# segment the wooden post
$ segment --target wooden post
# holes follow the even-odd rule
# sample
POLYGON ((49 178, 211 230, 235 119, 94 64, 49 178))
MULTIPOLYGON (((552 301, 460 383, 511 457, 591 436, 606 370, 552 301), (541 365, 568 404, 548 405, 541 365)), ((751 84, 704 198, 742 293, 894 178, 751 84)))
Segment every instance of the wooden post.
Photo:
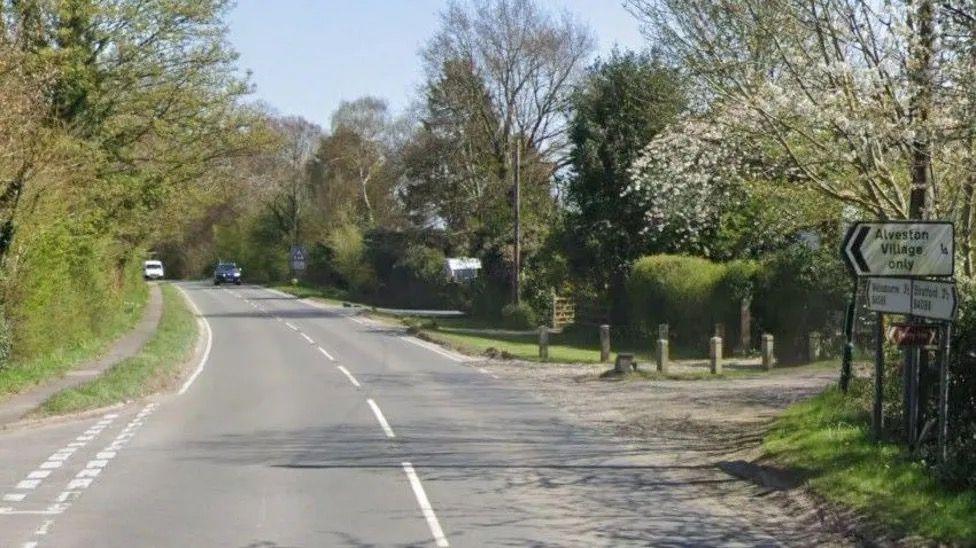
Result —
POLYGON ((656 358, 657 371, 664 374, 668 374, 669 364, 668 365, 669 358, 669 341, 666 339, 660 339, 657 341, 656 358))
POLYGON ((722 337, 715 336, 710 339, 710 366, 712 374, 722 374, 722 337))
POLYGON ((546 326, 539 326, 538 331, 539 357, 543 360, 548 360, 549 356, 549 328, 546 326))
POLYGON ((747 296, 740 301, 740 306, 739 315, 740 323, 739 327, 740 331, 740 349, 743 353, 747 353, 751 348, 751 298, 747 296))
POLYGON ((549 325, 554 329, 558 329, 559 327, 557 320, 558 295, 554 288, 551 292, 551 321, 549 325))
POLYGON ((610 357, 610 325, 604 324, 599 327, 601 351, 600 352, 600 357, 601 363, 605 363, 609 361, 610 357))
POLYGON ((762 334, 761 344, 762 358, 762 365, 764 370, 771 370, 775 364, 774 347, 774 339, 773 334, 762 334))

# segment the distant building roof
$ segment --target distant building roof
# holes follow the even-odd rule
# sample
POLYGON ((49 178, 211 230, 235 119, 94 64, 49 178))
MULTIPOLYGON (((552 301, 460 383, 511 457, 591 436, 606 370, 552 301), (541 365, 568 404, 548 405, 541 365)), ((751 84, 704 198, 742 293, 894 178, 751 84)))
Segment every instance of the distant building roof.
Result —
POLYGON ((482 267, 480 259, 474 258, 447 258, 446 261, 448 270, 468 270, 475 269, 473 270, 481 269, 482 267))
POLYGON ((445 261, 445 269, 447 277, 451 280, 456 282, 463 281, 469 281, 478 277, 478 272, 482 267, 480 259, 474 258, 447 258, 445 261))

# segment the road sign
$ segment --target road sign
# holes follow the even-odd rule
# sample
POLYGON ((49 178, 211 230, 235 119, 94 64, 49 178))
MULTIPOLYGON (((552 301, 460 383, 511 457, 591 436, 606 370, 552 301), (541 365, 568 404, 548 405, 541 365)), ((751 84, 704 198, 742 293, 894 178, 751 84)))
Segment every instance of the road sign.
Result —
POLYGON ((957 309, 957 301, 955 284, 948 282, 938 282, 914 280, 912 290, 912 315, 935 319, 950 321, 954 319, 957 309))
POLYGON ((879 312, 910 315, 939 320, 951 321, 955 317, 957 306, 955 284, 951 282, 937 282, 921 280, 881 278, 871 278, 868 283, 868 309, 879 312))
POLYGON ((912 279, 871 278, 868 283, 868 309, 873 311, 898 314, 911 314, 912 279))
POLYGON ((292 270, 297 271, 302 271, 306 269, 307 257, 307 253, 304 247, 296 245, 291 247, 290 256, 290 261, 292 270))
POLYGON ((844 240, 843 256, 850 269, 858 276, 895 277, 952 276, 954 271, 954 234, 952 222, 901 221, 897 222, 858 222, 851 227, 844 240))
POLYGON ((926 346, 934 344, 936 337, 936 328, 932 326, 928 326, 908 324, 896 324, 889 327, 886 332, 886 337, 888 341, 900 347, 907 347, 926 346))

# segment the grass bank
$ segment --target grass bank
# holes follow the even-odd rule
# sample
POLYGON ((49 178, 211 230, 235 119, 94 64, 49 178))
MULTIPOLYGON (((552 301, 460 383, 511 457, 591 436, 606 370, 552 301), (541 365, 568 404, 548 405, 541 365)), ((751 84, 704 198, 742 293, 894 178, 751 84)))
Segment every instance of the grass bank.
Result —
POLYGON ((37 412, 41 415, 57 415, 101 407, 147 395, 170 386, 180 375, 182 366, 192 353, 197 337, 197 324, 183 297, 173 285, 162 284, 163 311, 157 331, 138 354, 117 364, 95 379, 80 386, 59 392, 46 401, 37 412))
POLYGON ((860 379, 852 385, 851 393, 846 396, 836 389, 831 389, 818 396, 790 407, 774 424, 764 442, 764 452, 776 462, 802 474, 813 491, 831 502, 854 509, 890 530, 909 535, 917 535, 940 542, 962 545, 976 545, 976 490, 953 491, 940 484, 924 463, 913 460, 905 449, 898 445, 871 441, 870 419, 863 402, 872 386, 868 380, 860 379))
MULTIPOLYGON (((434 321, 408 318, 404 322, 424 332, 427 336, 469 354, 482 355, 490 348, 524 361, 541 361, 538 355, 538 334, 534 332, 510 332, 482 321, 465 318, 440 318, 434 321)), ((549 361, 571 363, 600 363, 600 345, 598 328, 573 329, 549 335, 549 361)), ((632 337, 615 337, 611 328, 611 351, 613 355, 620 353, 633 353, 640 363, 655 363, 654 347, 648 341, 642 342, 634 341, 632 337)), ((670 357, 674 360, 707 358, 707 348, 697 350, 671 347, 670 357)))
POLYGON ((148 299, 147 285, 139 278, 134 282, 127 283, 119 303, 114 312, 101 315, 97 330, 90 330, 85 326, 79 326, 71 321, 65 321, 55 334, 48 331, 50 350, 30 357, 16 359, 5 367, 0 368, 0 400, 31 387, 49 378, 58 376, 106 351, 117 339, 136 325, 141 318, 148 299), (63 340, 74 341, 66 344, 58 344, 63 340))

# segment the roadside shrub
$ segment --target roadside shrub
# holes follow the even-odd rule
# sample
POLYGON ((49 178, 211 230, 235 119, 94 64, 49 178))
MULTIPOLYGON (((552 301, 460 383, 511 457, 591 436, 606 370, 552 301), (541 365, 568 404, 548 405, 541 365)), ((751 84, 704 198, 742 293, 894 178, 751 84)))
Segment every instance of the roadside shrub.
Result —
POLYGON ((950 358, 950 371, 949 409, 950 459, 940 472, 946 483, 955 488, 976 489, 976 283, 972 280, 964 280, 958 285, 959 315, 953 327, 953 337, 950 358))
POLYGON ((347 224, 336 229, 329 237, 329 246, 334 257, 336 270, 347 284, 349 288, 358 293, 368 293, 376 286, 376 274, 366 256, 366 247, 363 234, 355 225, 347 224))
POLYGON ((413 308, 424 308, 428 307, 441 308, 451 306, 451 288, 444 272, 445 256, 440 250, 417 244, 413 244, 405 249, 384 281, 382 291, 385 296, 398 306, 413 308))
POLYGON ((4 368, 9 364, 10 356, 11 356, 12 336, 10 326, 2 309, 0 309, 0 369, 4 368))
POLYGON ((512 329, 531 329, 537 326, 537 318, 532 308, 526 303, 517 304, 512 303, 502 307, 502 318, 506 326, 512 329))
POLYGON ((806 337, 811 331, 828 332, 835 331, 838 312, 843 311, 851 289, 851 281, 835 249, 827 245, 815 250, 798 243, 767 257, 763 262, 758 276, 753 307, 757 324, 760 329, 773 334, 776 340, 777 358, 786 363, 795 363, 804 359, 806 354, 806 337))
POLYGON ((716 302, 723 299, 718 292, 725 270, 724 266, 702 258, 676 255, 654 255, 641 258, 635 264, 629 277, 627 287, 632 309, 631 316, 637 329, 646 336, 655 337, 658 323, 668 323, 673 338, 681 344, 705 347, 708 338, 712 333, 716 322, 721 321, 723 312, 727 307, 715 307, 716 302))
POLYGON ((110 336, 129 326, 137 317, 149 294, 141 276, 141 258, 134 253, 130 255, 120 254, 107 238, 94 237, 73 224, 69 218, 42 226, 26 226, 15 241, 17 260, 8 263, 8 276, 4 281, 4 312, 9 323, 8 350, 10 359, 18 363, 78 346, 94 338, 110 336))

